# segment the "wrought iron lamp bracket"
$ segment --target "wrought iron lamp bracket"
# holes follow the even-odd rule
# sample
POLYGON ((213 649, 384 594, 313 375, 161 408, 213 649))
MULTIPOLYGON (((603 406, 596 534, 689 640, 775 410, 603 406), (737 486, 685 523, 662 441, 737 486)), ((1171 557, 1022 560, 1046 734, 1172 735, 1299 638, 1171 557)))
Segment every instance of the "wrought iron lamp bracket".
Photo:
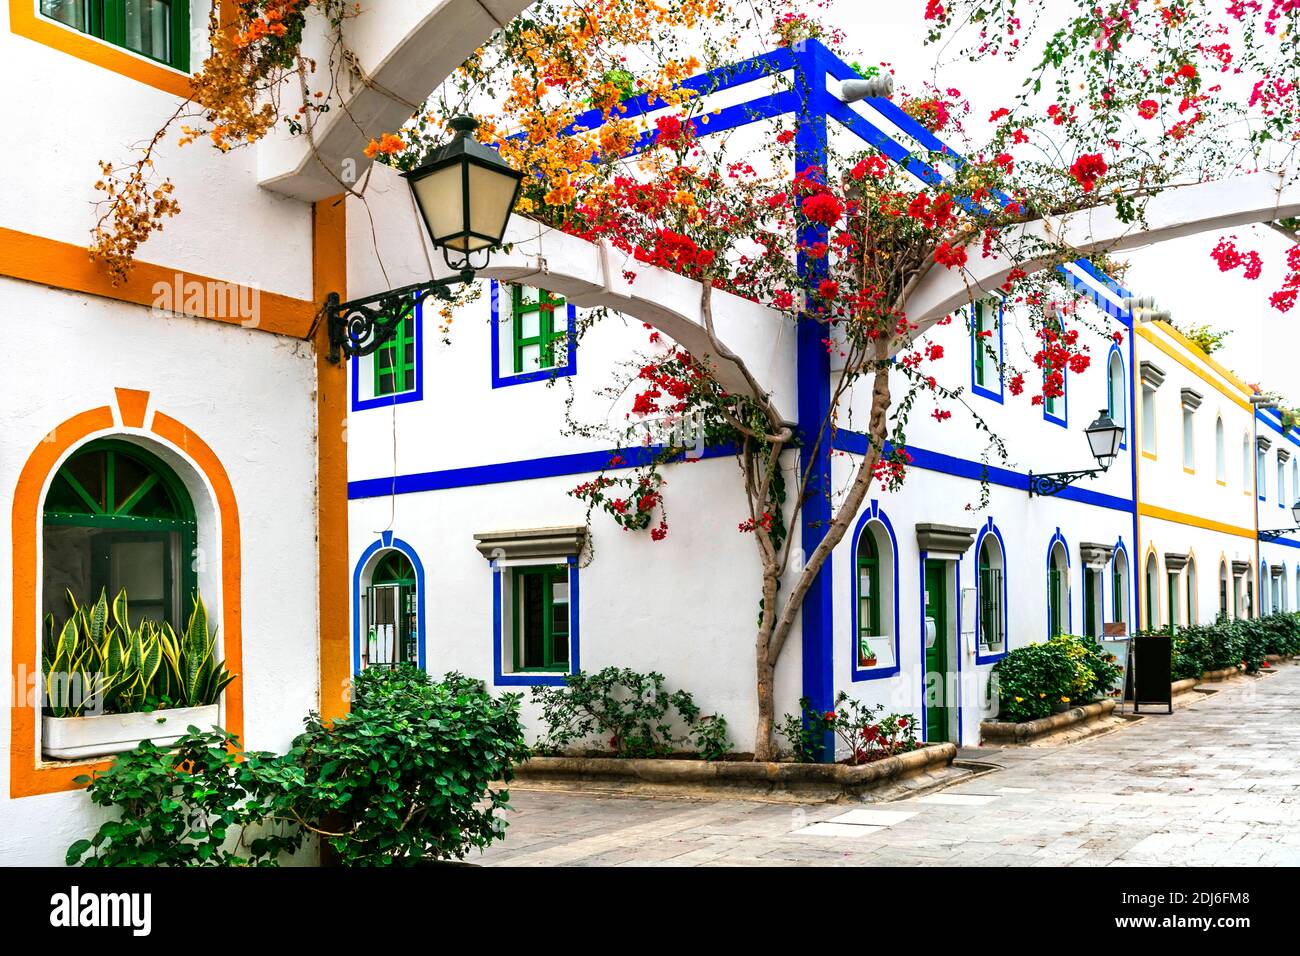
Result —
POLYGON ((1043 497, 1054 496, 1077 481, 1085 477, 1092 477, 1105 472, 1108 469, 1098 468, 1096 469, 1044 474, 1028 473, 1028 491, 1030 497, 1038 496, 1043 497))
POLYGON ((454 286, 473 281, 474 270, 464 268, 455 276, 413 284, 367 297, 341 302, 337 293, 330 293, 325 305, 330 341, 329 361, 337 365, 343 356, 359 357, 371 354, 393 338, 399 325, 427 298, 431 297, 452 302, 454 286))
POLYGON ((1290 528, 1265 530, 1261 530, 1257 533, 1260 541, 1275 541, 1286 535, 1300 530, 1300 526, 1290 528))

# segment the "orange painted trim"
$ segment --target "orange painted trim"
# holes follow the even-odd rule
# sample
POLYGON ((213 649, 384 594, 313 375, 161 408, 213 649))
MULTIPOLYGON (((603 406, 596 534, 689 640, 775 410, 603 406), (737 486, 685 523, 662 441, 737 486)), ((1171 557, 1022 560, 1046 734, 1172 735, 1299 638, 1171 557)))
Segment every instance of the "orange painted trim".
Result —
POLYGON ((90 259, 85 247, 0 227, 0 275, 68 290, 151 307, 165 302, 168 311, 303 339, 310 333, 317 311, 316 303, 147 262, 136 262, 128 281, 114 287, 104 272, 90 259), (221 308, 233 301, 256 303, 251 318, 221 308), (206 293, 187 303, 188 290, 202 289, 206 293), (220 290, 220 294, 206 295, 209 289, 220 290))
POLYGON ((124 426, 143 429, 150 392, 123 388, 115 388, 118 406, 124 426))
POLYGON ((191 82, 189 75, 67 26, 40 16, 36 12, 36 0, 9 0, 10 32, 183 99, 191 97, 191 82))
MULTIPOLYGON (((21 471, 12 501, 12 635, 11 660, 14 694, 11 704, 10 763, 10 798, 79 789, 73 778, 109 767, 109 761, 43 762, 36 751, 37 732, 40 630, 40 615, 36 597, 40 591, 38 550, 45 489, 57 463, 70 450, 98 433, 111 432, 116 426, 112 407, 102 406, 78 414, 55 427, 29 456, 21 471)), ((156 411, 152 430, 156 435, 188 454, 205 476, 217 499, 222 543, 222 623, 224 655, 229 669, 239 676, 225 691, 224 723, 232 733, 243 736, 240 532, 238 511, 229 478, 212 450, 187 427, 156 411)))
MULTIPOLYGON (((348 413, 346 364, 332 365, 326 358, 329 350, 328 330, 322 321, 316 332, 318 482, 317 486, 320 655, 320 713, 327 718, 342 716, 349 710, 351 675, 350 595, 351 579, 349 571, 346 424, 348 413)), ((321 302, 332 291, 346 298, 346 208, 343 196, 315 202, 313 213, 313 296, 321 302)))

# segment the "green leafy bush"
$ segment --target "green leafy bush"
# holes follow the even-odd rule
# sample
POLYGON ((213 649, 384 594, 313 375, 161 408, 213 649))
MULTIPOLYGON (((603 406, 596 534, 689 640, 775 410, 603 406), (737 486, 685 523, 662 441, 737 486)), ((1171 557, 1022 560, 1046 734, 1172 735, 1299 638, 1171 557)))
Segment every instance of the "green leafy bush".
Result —
MULTIPOLYGON (((1256 672, 1263 667, 1267 655, 1287 655, 1300 653, 1300 613, 1281 612, 1257 619, 1242 619, 1180 628, 1173 636, 1173 678, 1177 680, 1190 678, 1199 680, 1204 673, 1242 666, 1249 672, 1256 672)), ((1168 627, 1154 633, 1169 634, 1168 627)))
POLYGON ((296 827, 273 827, 252 839, 246 839, 249 829, 257 829, 273 812, 274 799, 259 795, 258 775, 265 761, 277 759, 270 754, 248 754, 243 762, 236 756, 237 739, 221 730, 202 732, 191 726, 187 735, 171 748, 162 749, 145 740, 137 749, 117 755, 109 769, 75 781, 87 784, 92 803, 120 810, 119 818, 105 822, 93 837, 76 841, 67 851, 67 863, 95 867, 120 866, 186 866, 273 865, 280 853, 296 849, 302 838, 296 827))
POLYGON ((1085 636, 1059 635, 1046 642, 1033 644, 1010 651, 994 668, 1000 694, 1002 719, 1021 722, 1048 716, 1057 704, 1074 704, 1086 702, 1109 694, 1122 675, 1122 668, 1117 659, 1094 640, 1085 636))
POLYGON ((512 779, 512 766, 529 755, 519 718, 519 695, 491 698, 481 683, 454 673, 438 684, 417 668, 403 665, 392 669, 371 668, 356 677, 352 712, 330 723, 310 714, 304 731, 285 755, 250 753, 237 757, 237 740, 226 732, 190 733, 167 751, 144 742, 137 750, 118 755, 109 769, 87 780, 93 802, 120 810, 120 818, 104 823, 93 838, 76 842, 68 851, 68 862, 89 865, 274 865, 282 853, 292 852, 314 833, 341 864, 411 865, 427 859, 463 858, 472 847, 484 848, 503 835, 505 824, 497 812, 508 807, 508 792, 492 784, 512 779))
POLYGON ((505 824, 497 812, 508 806, 508 790, 492 788, 493 781, 510 782, 513 766, 529 755, 519 718, 519 695, 492 698, 481 683, 453 673, 440 684, 412 665, 364 670, 355 680, 353 709, 346 717, 328 722, 313 714, 291 749, 258 783, 277 792, 277 810, 320 836, 343 864, 408 865, 424 859, 463 858, 472 847, 484 848, 503 836, 505 824))
POLYGON ((544 732, 536 747, 543 753, 559 753, 576 748, 609 749, 613 756, 630 758, 663 757, 690 747, 707 759, 720 759, 731 750, 725 718, 720 715, 703 715, 689 691, 667 691, 664 675, 654 672, 644 674, 630 669, 610 667, 593 674, 581 672, 566 676, 564 687, 537 686, 532 689, 532 698, 541 705, 544 732))

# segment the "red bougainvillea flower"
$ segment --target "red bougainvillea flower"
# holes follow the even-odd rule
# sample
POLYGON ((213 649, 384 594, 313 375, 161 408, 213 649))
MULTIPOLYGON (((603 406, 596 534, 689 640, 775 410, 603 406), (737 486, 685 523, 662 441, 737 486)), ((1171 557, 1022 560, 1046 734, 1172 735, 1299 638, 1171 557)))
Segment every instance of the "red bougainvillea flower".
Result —
POLYGON ((1138 114, 1144 119, 1152 119, 1157 115, 1159 108, 1158 104, 1155 100, 1147 98, 1141 101, 1138 105, 1138 114))
POLYGON ((946 10, 940 0, 927 0, 924 18, 927 20, 932 20, 943 21, 946 17, 946 10))
POLYGON ((996 122, 1002 118, 1009 115, 1010 111, 1006 108, 1000 108, 990 113, 989 122, 996 122))
POLYGON ((794 300, 793 294, 787 290, 778 290, 773 297, 773 303, 776 308, 784 310, 789 309, 793 306, 794 300))
POLYGON ((834 226, 844 213, 844 205, 838 198, 828 192, 821 192, 807 197, 803 200, 801 208, 805 217, 812 221, 828 226, 834 226))
POLYGON ((823 716, 826 721, 832 721, 836 719, 836 713, 832 710, 828 710, 823 716))
POLYGON ((904 717, 900 717, 898 720, 898 726, 901 730, 905 728, 910 724, 908 718, 904 717))
POLYGON ((1071 166, 1069 170, 1070 174, 1079 184, 1085 192, 1091 192, 1101 177, 1105 175, 1108 168, 1106 162, 1100 154, 1085 154, 1078 157, 1071 166))
POLYGON ((967 255, 965 248, 961 246, 953 246, 946 242, 940 242, 935 251, 934 256, 936 262, 950 269, 966 265, 967 255))
POLYGON ((828 279, 823 279, 818 286, 818 296, 827 301, 832 301, 837 298, 839 291, 839 283, 834 280, 828 279))

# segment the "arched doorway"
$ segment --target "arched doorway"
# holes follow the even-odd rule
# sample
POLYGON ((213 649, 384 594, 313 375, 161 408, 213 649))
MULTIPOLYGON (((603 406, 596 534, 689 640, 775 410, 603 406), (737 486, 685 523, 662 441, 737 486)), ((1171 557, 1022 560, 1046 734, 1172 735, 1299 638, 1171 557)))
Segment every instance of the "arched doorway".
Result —
POLYGON ((135 443, 114 437, 90 441, 64 462, 53 478, 43 504, 43 561, 42 614, 66 615, 69 592, 79 603, 93 602, 102 590, 110 600, 124 589, 128 594, 132 624, 144 619, 167 621, 180 630, 191 608, 197 585, 193 559, 197 535, 194 505, 182 481, 162 459, 135 443))
POLYGON ((388 532, 384 534, 366 549, 355 566, 353 616, 353 665, 356 673, 370 666, 392 667, 404 663, 425 668, 424 567, 412 546, 388 532))

